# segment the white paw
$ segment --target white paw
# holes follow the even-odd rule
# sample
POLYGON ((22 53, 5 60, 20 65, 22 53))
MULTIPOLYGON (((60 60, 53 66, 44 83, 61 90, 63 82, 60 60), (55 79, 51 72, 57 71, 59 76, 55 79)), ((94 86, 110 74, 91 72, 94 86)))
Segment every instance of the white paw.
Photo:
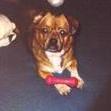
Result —
POLYGON ((71 88, 65 84, 56 84, 54 85, 57 90, 58 91, 60 95, 67 95, 71 92, 71 88))
POLYGON ((82 78, 76 78, 78 79, 78 83, 77 88, 82 89, 84 86, 84 82, 82 78))

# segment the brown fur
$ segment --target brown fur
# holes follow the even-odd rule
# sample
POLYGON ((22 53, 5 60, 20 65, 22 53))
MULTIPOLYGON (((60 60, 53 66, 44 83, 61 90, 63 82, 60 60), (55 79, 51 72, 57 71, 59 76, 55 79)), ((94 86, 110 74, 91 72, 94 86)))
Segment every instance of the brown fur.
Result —
MULTIPOLYGON (((74 55, 73 49, 72 46, 74 42, 73 41, 72 32, 73 34, 75 33, 77 28, 78 28, 78 23, 75 19, 73 22, 73 25, 71 25, 71 21, 70 23, 67 18, 63 15, 57 16, 53 15, 50 13, 46 13, 46 15, 45 16, 39 15, 39 19, 38 16, 35 17, 33 23, 34 21, 33 28, 33 34, 32 47, 32 51, 34 56, 36 60, 36 70, 39 75, 45 80, 48 75, 52 75, 53 77, 53 65, 49 59, 48 58, 45 52, 49 43, 50 39, 53 38, 58 40, 58 47, 59 51, 62 50, 64 50, 64 54, 61 57, 61 65, 62 69, 67 69, 71 72, 71 76, 76 76, 80 81, 80 85, 83 85, 83 80, 79 77, 78 73, 76 74, 72 74, 76 72, 77 72, 77 61, 74 55), (62 29, 66 31, 68 33, 66 33, 63 38, 60 34, 60 29, 62 29), (48 27, 48 34, 46 29, 44 30, 46 31, 45 33, 43 29, 44 27, 48 27)), ((66 90, 62 93, 68 93, 68 86, 64 86, 67 91, 66 90)), ((60 87, 56 87, 59 91, 60 87)), ((80 87, 82 86, 77 86, 80 87)))

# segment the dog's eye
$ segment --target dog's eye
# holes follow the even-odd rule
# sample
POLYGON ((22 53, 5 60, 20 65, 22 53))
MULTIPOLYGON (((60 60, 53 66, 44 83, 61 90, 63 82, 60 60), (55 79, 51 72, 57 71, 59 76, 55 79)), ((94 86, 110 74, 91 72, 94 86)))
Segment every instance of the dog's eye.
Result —
POLYGON ((68 33, 64 30, 60 30, 60 34, 63 36, 64 36, 68 33))
POLYGON ((42 31, 44 33, 48 33, 49 32, 48 28, 43 28, 42 31))

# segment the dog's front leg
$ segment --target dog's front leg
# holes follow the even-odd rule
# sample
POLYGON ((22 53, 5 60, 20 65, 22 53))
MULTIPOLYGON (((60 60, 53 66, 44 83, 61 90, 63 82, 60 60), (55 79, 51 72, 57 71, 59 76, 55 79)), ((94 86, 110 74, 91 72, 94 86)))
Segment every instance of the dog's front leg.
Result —
MULTIPOLYGON (((71 88, 67 85, 63 84, 55 84, 54 86, 59 93, 59 94, 64 95, 69 95, 67 94, 71 92, 71 88)), ((48 76, 53 76, 53 74, 49 72, 45 72, 40 70, 38 72, 40 77, 45 80, 46 80, 48 76)))
POLYGON ((70 64, 67 68, 70 72, 71 73, 71 77, 74 77, 78 79, 78 83, 77 88, 78 88, 82 89, 84 85, 84 81, 83 80, 79 75, 77 67, 77 61, 76 60, 72 60, 71 65, 70 64))
MULTIPOLYGON (((67 94, 71 92, 71 89, 68 85, 62 84, 55 84, 54 86, 61 96, 62 95, 69 95, 67 94)), ((47 80, 45 79, 49 76, 53 76, 54 75, 48 72, 46 72, 39 70, 37 71, 39 75, 42 79, 47 80)))
POLYGON ((68 95, 71 91, 71 87, 67 86, 69 85, 63 84, 56 84, 54 85, 56 89, 59 93, 61 95, 68 95))
POLYGON ((51 73, 39 70, 37 70, 37 71, 39 75, 42 79, 45 79, 49 76, 53 76, 53 74, 51 73))

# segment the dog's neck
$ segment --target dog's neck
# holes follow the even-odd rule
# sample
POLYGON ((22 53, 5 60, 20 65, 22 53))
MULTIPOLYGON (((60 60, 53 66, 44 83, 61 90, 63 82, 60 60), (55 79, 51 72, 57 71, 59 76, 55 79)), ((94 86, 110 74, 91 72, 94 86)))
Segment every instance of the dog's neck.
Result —
POLYGON ((53 66, 54 70, 54 72, 61 73, 62 73, 63 70, 61 65, 62 59, 62 55, 64 55, 64 50, 60 51, 62 52, 51 52, 47 51, 45 52, 47 57, 53 66))

